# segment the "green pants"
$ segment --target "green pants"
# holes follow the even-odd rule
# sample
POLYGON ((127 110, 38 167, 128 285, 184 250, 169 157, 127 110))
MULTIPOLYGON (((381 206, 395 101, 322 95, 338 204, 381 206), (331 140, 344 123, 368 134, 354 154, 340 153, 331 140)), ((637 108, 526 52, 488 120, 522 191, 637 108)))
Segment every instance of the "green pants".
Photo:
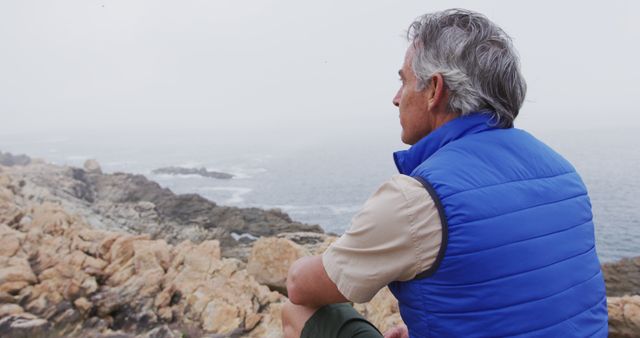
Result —
POLYGON ((301 334, 301 338, 350 338, 354 337, 361 338, 381 338, 382 334, 369 322, 353 309, 353 307, 346 303, 340 304, 333 304, 325 306, 317 310, 305 324, 301 334))

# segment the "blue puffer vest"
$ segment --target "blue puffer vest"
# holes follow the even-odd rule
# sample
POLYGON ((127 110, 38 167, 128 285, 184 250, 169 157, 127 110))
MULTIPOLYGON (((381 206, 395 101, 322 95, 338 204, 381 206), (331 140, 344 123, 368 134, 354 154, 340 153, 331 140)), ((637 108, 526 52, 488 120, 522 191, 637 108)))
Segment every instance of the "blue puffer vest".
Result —
POLYGON ((439 256, 432 268, 410 281, 393 283, 388 286, 399 301, 402 318, 408 326, 412 337, 606 337, 608 328, 604 282, 594 244, 594 231, 590 201, 584 184, 572 165, 551 149, 526 132, 515 128, 503 129, 492 127, 490 114, 478 113, 450 121, 422 139, 408 150, 395 153, 394 157, 400 173, 414 177, 423 183, 439 209, 443 227, 443 240, 439 256))

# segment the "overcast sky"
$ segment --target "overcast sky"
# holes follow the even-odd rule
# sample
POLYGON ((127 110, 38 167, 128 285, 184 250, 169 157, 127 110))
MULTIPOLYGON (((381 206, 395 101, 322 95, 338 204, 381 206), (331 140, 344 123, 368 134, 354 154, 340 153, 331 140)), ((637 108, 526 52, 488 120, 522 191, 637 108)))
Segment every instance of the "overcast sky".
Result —
POLYGON ((634 1, 390 1, 149 0, 1 0, 0 11, 0 133, 64 130, 164 130, 182 133, 207 132, 251 137, 260 133, 324 138, 333 133, 373 134, 389 132, 399 136, 398 113, 391 101, 399 84, 397 75, 407 44, 403 34, 411 21, 422 13, 458 6, 484 13, 513 37, 529 87, 526 102, 515 125, 524 129, 546 130, 640 127, 639 110, 634 104, 640 92, 640 36, 639 3, 634 1))

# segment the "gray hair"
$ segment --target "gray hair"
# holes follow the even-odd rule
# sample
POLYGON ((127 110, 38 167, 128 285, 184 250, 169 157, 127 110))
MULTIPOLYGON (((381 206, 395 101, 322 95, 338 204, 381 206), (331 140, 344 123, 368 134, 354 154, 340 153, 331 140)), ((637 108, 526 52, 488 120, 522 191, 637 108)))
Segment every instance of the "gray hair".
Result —
POLYGON ((494 116, 497 125, 504 128, 512 127, 522 105, 526 92, 526 83, 520 71, 519 58, 512 44, 511 38, 500 28, 482 14, 460 9, 450 9, 445 11, 426 14, 420 17, 410 25, 407 37, 413 44, 415 51, 412 68, 418 80, 418 91, 430 84, 432 76, 437 73, 442 75, 445 87, 450 90, 447 111, 456 112, 464 116, 472 112, 491 112, 494 116))

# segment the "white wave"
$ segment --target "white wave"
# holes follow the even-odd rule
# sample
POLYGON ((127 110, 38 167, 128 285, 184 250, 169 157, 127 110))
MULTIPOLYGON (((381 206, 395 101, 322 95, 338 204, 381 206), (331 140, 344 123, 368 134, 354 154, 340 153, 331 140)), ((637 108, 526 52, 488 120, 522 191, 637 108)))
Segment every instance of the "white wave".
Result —
POLYGON ((244 202, 244 198, 242 196, 249 193, 254 189, 242 187, 201 187, 196 190, 201 191, 227 191, 231 193, 231 197, 227 199, 222 202, 224 204, 240 204, 244 202))
POLYGON ((232 232, 231 235, 234 240, 238 241, 243 238, 247 238, 253 241, 257 240, 259 238, 248 233, 237 234, 237 233, 232 232))
POLYGON ((343 214, 348 214, 355 213, 361 210, 362 206, 360 205, 352 205, 348 206, 328 206, 331 211, 334 215, 343 214))
MULTIPOLYGON (((233 179, 250 179, 257 175, 267 172, 268 170, 265 168, 260 167, 256 168, 249 168, 241 166, 232 166, 228 171, 222 170, 214 170, 218 171, 227 172, 234 175, 233 179)), ((213 170, 213 169, 206 168, 209 170, 213 170)))
POLYGON ((65 159, 69 161, 84 161, 90 158, 89 156, 81 155, 70 155, 65 157, 65 159))
POLYGON ((187 179, 202 178, 202 176, 195 174, 155 174, 151 171, 148 171, 146 175, 153 176, 154 179, 164 180, 179 179, 187 179))
POLYGON ((280 209, 284 212, 301 215, 299 214, 321 213, 321 211, 328 211, 334 215, 349 214, 354 214, 359 211, 363 207, 359 205, 298 205, 283 204, 279 205, 261 205, 258 207, 265 209, 280 209))

